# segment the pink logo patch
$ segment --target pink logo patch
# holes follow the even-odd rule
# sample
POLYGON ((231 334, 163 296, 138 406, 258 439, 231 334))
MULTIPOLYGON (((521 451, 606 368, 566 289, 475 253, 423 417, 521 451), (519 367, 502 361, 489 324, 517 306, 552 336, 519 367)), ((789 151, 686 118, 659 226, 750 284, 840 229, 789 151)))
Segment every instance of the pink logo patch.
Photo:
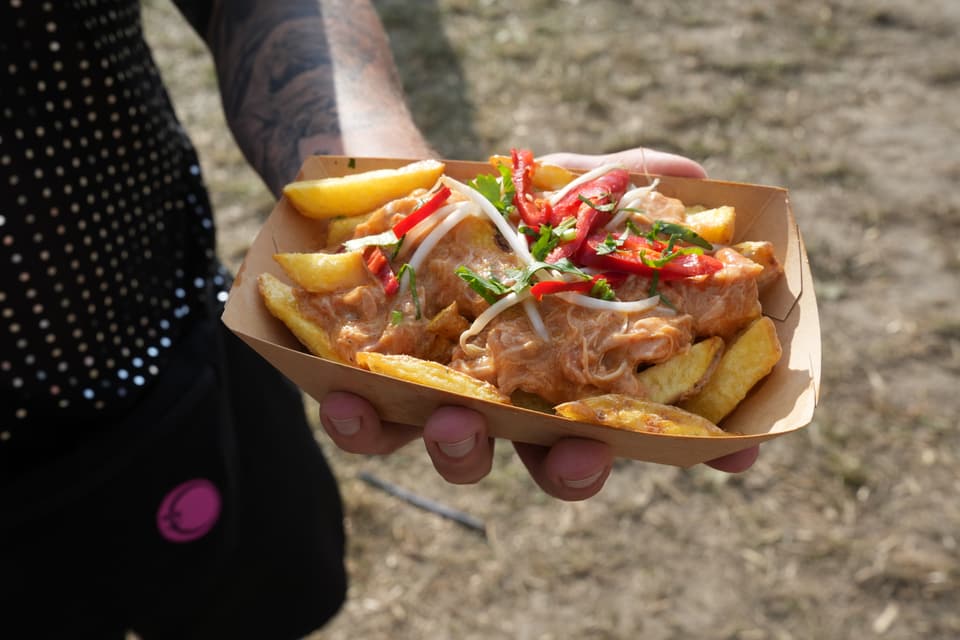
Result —
POLYGON ((193 541, 207 534, 217 521, 220 515, 221 501, 220 493, 214 484, 204 478, 197 478, 183 483, 172 490, 165 496, 157 512, 157 526, 160 533, 167 541, 180 543, 193 541))

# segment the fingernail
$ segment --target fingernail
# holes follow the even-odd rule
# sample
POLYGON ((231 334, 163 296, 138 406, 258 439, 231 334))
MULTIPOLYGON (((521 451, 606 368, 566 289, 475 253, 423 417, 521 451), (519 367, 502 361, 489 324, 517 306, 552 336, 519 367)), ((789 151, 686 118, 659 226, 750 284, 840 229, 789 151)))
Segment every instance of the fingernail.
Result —
POLYGON ((475 446, 476 438, 475 434, 461 441, 451 443, 437 442, 438 448, 445 454, 454 458, 462 458, 471 452, 475 446))
POLYGON ((578 489, 586 488, 596 483, 603 473, 605 469, 602 469, 584 478, 578 479, 569 479, 561 478, 561 480, 567 488, 578 489))
POLYGON ((359 417, 341 418, 333 418, 328 416, 328 419, 339 434, 346 436, 351 436, 355 434, 360 430, 361 424, 361 420, 359 417))

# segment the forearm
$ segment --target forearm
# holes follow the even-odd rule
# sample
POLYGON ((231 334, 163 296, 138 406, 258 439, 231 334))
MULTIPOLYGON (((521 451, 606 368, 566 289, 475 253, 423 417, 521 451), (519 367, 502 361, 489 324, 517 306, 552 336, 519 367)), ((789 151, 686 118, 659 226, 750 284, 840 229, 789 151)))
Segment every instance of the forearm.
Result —
POLYGON ((244 154, 275 194, 295 175, 304 157, 313 153, 415 157, 432 153, 407 109, 386 34, 372 5, 366 0, 225 0, 214 3, 204 34, 215 60, 227 121, 244 154))

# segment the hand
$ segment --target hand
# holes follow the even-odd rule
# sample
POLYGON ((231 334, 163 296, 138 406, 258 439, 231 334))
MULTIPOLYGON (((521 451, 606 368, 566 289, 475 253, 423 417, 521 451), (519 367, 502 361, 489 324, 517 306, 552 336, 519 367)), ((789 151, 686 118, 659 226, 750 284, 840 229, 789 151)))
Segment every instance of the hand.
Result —
MULTIPOLYGON (((362 398, 344 392, 331 392, 322 402, 320 408, 321 421, 327 433, 340 448, 348 452, 383 455, 393 452, 418 437, 422 437, 428 454, 439 474, 452 484, 476 483, 488 474, 492 465, 494 441, 489 435, 485 421, 480 413, 461 407, 442 407, 432 414, 422 430, 414 426, 381 421, 373 407, 362 398)), ((514 442, 514 448, 533 479, 544 492, 558 499, 572 501, 590 498, 601 490, 612 468, 613 456, 608 445, 588 439, 566 438, 549 447, 514 442)), ((574 169, 586 170, 608 163, 619 162, 629 170, 665 175, 700 178, 707 174, 698 163, 681 156, 653 150, 637 148, 604 155, 589 155, 565 153, 549 154, 538 159, 574 169)), ((706 463, 719 470, 735 473, 748 469, 758 457, 757 446, 706 463)))
MULTIPOLYGON (((486 423, 482 415, 472 410, 460 407, 441 407, 432 414, 422 429, 408 425, 381 421, 377 413, 367 401, 350 393, 330 392, 320 404, 320 418, 326 432, 338 447, 352 453, 383 455, 390 454, 421 435, 427 451, 438 473, 449 482, 456 484, 476 483, 488 474, 492 466, 494 439, 489 436, 486 423)), ((598 441, 568 438, 549 448, 514 442, 517 452, 536 482, 546 493, 564 500, 578 500, 587 498, 597 493, 604 483, 612 465, 613 457, 607 445, 598 441)))
POLYGON ((629 171, 641 173, 648 172, 653 174, 697 178, 706 178, 706 172, 700 164, 688 158, 674 154, 645 148, 634 148, 613 153, 601 155, 589 155, 569 153, 554 153, 537 157, 539 161, 562 166, 574 170, 588 170, 605 164, 620 163, 629 171))

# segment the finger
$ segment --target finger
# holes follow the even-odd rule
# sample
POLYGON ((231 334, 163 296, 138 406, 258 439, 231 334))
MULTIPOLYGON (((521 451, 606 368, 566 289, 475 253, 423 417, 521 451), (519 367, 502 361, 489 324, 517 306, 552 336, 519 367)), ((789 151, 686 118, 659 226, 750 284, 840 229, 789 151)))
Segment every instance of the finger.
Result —
POLYGON ((707 177, 706 170, 698 163, 681 155, 645 148, 636 148, 603 155, 591 155, 568 153, 555 153, 539 157, 540 161, 556 164, 571 169, 588 170, 605 164, 618 163, 629 171, 682 177, 701 178, 707 177))
POLYGON ((731 473, 739 473, 745 471, 751 467, 757 459, 759 454, 759 446, 755 446, 706 462, 705 464, 719 470, 731 473))
POLYGON ((491 471, 494 445, 493 441, 488 435, 485 418, 476 411, 459 407, 441 407, 430 416, 423 430, 423 438, 428 453, 438 473, 449 482, 456 484, 476 483, 491 471))
POLYGON ((602 442, 576 438, 564 438, 548 448, 524 443, 515 442, 514 447, 531 476, 541 489, 549 495, 562 500, 575 501, 587 499, 597 494, 602 488, 612 468, 613 456, 609 446, 602 442))
POLYGON ((330 392, 320 404, 320 420, 326 432, 336 445, 345 451, 352 453, 379 455, 391 453, 419 436, 421 432, 419 428, 409 425, 381 421, 375 409, 364 398, 343 392, 330 392))

